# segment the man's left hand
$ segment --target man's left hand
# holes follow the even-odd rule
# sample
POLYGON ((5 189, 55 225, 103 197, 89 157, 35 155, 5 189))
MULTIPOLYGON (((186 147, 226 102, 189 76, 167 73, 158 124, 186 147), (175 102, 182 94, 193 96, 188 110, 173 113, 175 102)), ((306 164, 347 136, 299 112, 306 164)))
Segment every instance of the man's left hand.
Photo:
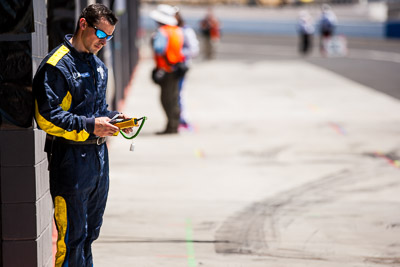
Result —
MULTIPOLYGON (((126 128, 121 130, 123 131, 123 132, 127 134, 129 134, 133 132, 133 129, 131 128, 126 128)), ((118 118, 124 119, 128 119, 131 118, 125 115, 125 114, 121 113, 118 118)))

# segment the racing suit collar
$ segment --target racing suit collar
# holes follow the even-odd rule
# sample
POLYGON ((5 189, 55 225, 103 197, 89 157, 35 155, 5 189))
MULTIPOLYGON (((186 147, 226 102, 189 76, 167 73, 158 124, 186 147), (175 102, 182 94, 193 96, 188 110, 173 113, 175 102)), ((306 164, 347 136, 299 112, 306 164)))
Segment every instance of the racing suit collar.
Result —
POLYGON ((64 45, 68 47, 72 53, 82 60, 85 61, 91 60, 93 56, 93 54, 91 53, 79 52, 74 48, 70 42, 70 39, 74 36, 71 34, 66 34, 64 40, 64 45))

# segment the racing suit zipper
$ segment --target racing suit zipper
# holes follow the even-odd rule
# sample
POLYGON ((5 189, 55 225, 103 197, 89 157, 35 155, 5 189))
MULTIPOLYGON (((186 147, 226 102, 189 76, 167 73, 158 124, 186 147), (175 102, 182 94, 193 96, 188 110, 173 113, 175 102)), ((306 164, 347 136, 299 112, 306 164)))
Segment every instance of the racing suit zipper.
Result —
POLYGON ((97 101, 97 97, 98 93, 96 77, 96 73, 93 68, 92 63, 91 65, 90 61, 87 61, 87 63, 89 66, 91 70, 93 76, 94 88, 95 95, 94 99, 95 97, 94 110, 94 114, 96 114, 98 110, 97 101))
POLYGON ((97 84, 96 80, 95 71, 94 72, 93 67, 90 62, 91 61, 87 61, 87 63, 90 68, 93 75, 94 87, 95 85, 96 92, 97 90, 97 84))
MULTIPOLYGON (((95 116, 98 112, 98 103, 97 99, 98 91, 96 77, 96 73, 93 68, 93 67, 90 62, 91 61, 87 61, 87 63, 89 66, 93 76, 94 88, 95 96, 94 110, 94 114, 95 116)), ((101 159, 102 158, 100 153, 100 146, 96 146, 95 148, 95 152, 98 160, 98 171, 100 172, 102 168, 101 159)))

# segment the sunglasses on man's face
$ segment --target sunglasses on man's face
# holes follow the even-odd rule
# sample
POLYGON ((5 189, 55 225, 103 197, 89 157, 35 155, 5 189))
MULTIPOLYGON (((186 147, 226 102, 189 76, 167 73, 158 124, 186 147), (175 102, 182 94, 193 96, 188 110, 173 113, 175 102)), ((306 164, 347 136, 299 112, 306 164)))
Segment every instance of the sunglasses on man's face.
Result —
POLYGON ((95 35, 96 33, 96 36, 100 39, 104 39, 105 37, 107 41, 111 40, 113 37, 113 35, 108 35, 103 31, 99 29, 95 26, 88 23, 88 25, 96 30, 95 35))

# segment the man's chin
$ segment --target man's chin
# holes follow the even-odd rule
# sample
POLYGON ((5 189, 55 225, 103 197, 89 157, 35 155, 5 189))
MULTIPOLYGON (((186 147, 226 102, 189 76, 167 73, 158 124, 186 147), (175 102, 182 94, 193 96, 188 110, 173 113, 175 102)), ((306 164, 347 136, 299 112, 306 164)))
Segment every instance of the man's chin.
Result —
POLYGON ((102 49, 102 47, 98 47, 97 46, 93 47, 90 51, 91 53, 96 54, 102 49))

